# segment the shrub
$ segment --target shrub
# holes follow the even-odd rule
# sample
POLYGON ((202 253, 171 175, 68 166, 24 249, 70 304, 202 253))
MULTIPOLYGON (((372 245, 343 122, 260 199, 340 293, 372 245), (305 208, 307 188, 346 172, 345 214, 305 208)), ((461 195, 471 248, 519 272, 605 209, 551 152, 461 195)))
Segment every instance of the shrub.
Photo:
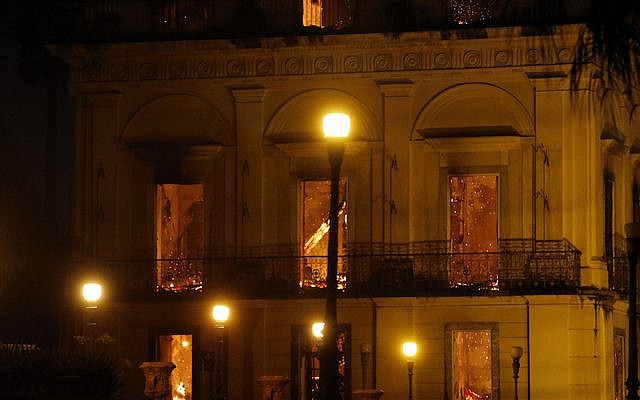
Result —
POLYGON ((40 350, 17 345, 9 346, 0 347, 0 399, 9 400, 113 400, 120 398, 120 391, 123 384, 115 361, 103 355, 83 354, 64 352, 57 350, 40 350))

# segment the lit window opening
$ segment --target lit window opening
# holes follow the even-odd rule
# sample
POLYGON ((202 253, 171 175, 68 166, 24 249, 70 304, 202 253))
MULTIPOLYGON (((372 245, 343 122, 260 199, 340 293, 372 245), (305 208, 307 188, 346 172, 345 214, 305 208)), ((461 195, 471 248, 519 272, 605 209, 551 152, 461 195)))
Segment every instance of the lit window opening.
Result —
MULTIPOLYGON (((327 260, 329 232, 330 180, 310 180, 301 182, 301 199, 302 203, 301 222, 301 249, 302 259, 300 267, 300 286, 308 288, 326 288, 327 260)), ((338 289, 344 289, 346 285, 346 256, 348 213, 346 198, 347 183, 345 179, 341 179, 339 186, 339 195, 340 199, 338 233, 338 289)))
POLYGON ((204 188, 202 184, 158 184, 156 190, 156 265, 157 287, 158 291, 180 292, 190 290, 198 291, 202 289, 203 275, 204 235, 204 188))
POLYGON ((493 400, 492 372, 492 353, 491 330, 455 330, 453 333, 453 347, 452 356, 453 366, 452 370, 453 378, 453 400, 493 400))
POLYGON ((465 25, 490 21, 493 17, 496 7, 496 0, 450 0, 449 4, 452 20, 461 25, 465 25))
POLYGON ((162 335, 158 337, 158 352, 157 356, 159 361, 167 362, 171 362, 176 365, 175 369, 170 373, 171 397, 172 400, 191 400, 193 396, 193 381, 192 368, 193 346, 193 339, 192 335, 162 335))
POLYGON ((450 176, 449 181, 449 198, 450 218, 449 222, 451 257, 449 276, 449 280, 452 287, 478 285, 484 288, 497 288, 498 284, 499 261, 497 204, 498 196, 498 177, 494 175, 477 175, 475 176, 450 176))
POLYGON ((303 26, 313 26, 323 28, 341 29, 349 25, 352 20, 350 0, 303 0, 303 26))

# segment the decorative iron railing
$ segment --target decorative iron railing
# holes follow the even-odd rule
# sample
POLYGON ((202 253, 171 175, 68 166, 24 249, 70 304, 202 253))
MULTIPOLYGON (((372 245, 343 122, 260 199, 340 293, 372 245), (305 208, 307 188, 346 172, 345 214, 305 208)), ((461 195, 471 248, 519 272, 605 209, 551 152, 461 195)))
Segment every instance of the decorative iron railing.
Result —
POLYGON ((620 235, 614 235, 612 240, 613 246, 613 257, 604 257, 607 264, 609 287, 612 290, 618 291, 625 294, 628 288, 629 271, 629 267, 626 243, 625 238, 620 235))
MULTIPOLYGON (((449 253, 447 241, 434 241, 388 245, 366 243, 349 245, 347 256, 340 257, 339 288, 344 297, 460 295, 483 295, 491 293, 562 292, 574 290, 580 287, 580 252, 566 240, 550 240, 542 241, 509 239, 499 241, 499 251, 483 253, 449 253)), ((322 296, 326 271, 326 257, 303 257, 291 255, 292 247, 245 249, 244 255, 174 260, 105 260, 79 264, 84 276, 90 273, 99 276, 115 298, 129 299, 170 296, 222 295, 237 298, 250 298, 307 297, 322 296), (158 273, 167 270, 167 265, 177 266, 188 265, 189 278, 170 282, 177 275, 158 273)))
MULTIPOLYGON (((292 34, 319 33, 327 30, 303 26, 303 8, 301 0, 263 0, 259 1, 219 0, 83 0, 79 1, 57 0, 47 21, 51 34, 82 41, 103 40, 144 40, 189 37, 269 36, 279 34, 292 34)), ((494 2, 483 0, 431 0, 422 5, 430 12, 417 12, 411 8, 402 12, 385 0, 374 0, 368 7, 351 7, 347 12, 349 16, 345 24, 328 24, 335 27, 328 32, 370 32, 396 30, 428 30, 449 28, 522 25, 527 26, 554 23, 572 23, 586 21, 589 15, 589 6, 570 0, 561 0, 555 9, 532 0, 522 1, 512 7, 496 7, 494 2)))

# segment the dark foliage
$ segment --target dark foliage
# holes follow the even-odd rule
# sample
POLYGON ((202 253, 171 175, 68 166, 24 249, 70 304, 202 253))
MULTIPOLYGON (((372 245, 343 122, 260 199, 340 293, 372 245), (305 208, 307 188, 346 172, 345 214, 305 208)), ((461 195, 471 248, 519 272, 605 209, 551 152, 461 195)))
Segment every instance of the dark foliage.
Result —
POLYGON ((588 19, 581 32, 577 43, 575 60, 572 70, 572 88, 576 89, 587 64, 595 64, 601 71, 596 77, 604 82, 607 87, 613 86, 617 82, 622 83, 623 88, 630 94, 631 88, 638 85, 638 69, 640 58, 640 1, 634 0, 592 0, 588 19))
POLYGON ((120 391, 123 385, 115 362, 102 355, 91 355, 61 352, 57 350, 30 350, 15 346, 0 348, 0 399, 8 400, 115 400, 120 398, 120 391))

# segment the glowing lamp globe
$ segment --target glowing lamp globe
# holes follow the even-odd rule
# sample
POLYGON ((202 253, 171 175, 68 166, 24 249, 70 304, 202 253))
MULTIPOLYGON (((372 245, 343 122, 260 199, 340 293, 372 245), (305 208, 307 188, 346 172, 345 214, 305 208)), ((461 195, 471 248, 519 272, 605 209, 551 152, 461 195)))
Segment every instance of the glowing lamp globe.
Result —
POLYGON ((102 292, 102 288, 100 284, 96 283, 87 283, 83 285, 82 292, 84 300, 90 303, 96 303, 101 298, 102 292))
POLYGON ((404 355, 409 359, 413 358, 417 353, 417 346, 415 342, 404 342, 402 346, 402 350, 404 355))
POLYGON ((316 322, 312 324, 312 333, 315 338, 319 339, 323 337, 324 336, 323 331, 325 326, 325 322, 316 322))
POLYGON ((217 323, 221 323, 221 324, 227 321, 229 317, 230 313, 230 310, 228 306, 222 305, 216 305, 213 307, 212 314, 213 318, 217 323))
POLYGON ((325 138, 344 138, 348 137, 350 129, 350 119, 348 115, 343 113, 331 113, 325 115, 323 119, 323 129, 325 138))

